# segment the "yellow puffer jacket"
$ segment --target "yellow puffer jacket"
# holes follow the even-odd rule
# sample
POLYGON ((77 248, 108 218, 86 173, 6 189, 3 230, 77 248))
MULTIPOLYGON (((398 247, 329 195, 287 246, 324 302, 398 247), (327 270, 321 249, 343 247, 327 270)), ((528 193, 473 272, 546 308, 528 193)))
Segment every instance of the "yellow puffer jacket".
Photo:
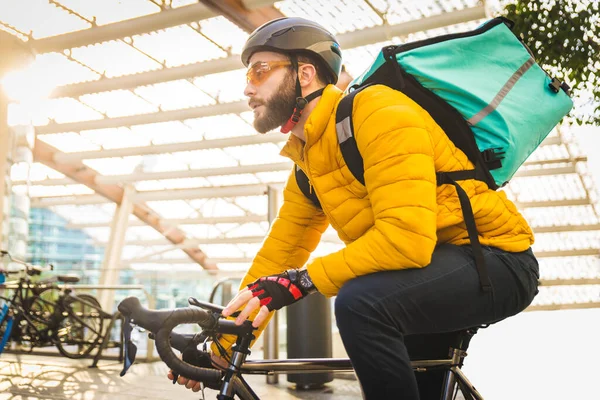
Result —
MULTIPOLYGON (((284 189, 284 203, 267 237, 242 283, 242 287, 262 276, 280 273, 286 269, 303 267, 319 241, 322 233, 330 223, 347 246, 340 251, 314 259, 307 266, 309 274, 319 291, 326 296, 334 296, 346 282, 358 276, 384 270, 426 267, 429 263, 436 243, 468 244, 469 240, 455 188, 451 185, 437 186, 435 172, 464 170, 474 168, 465 154, 454 145, 426 111, 402 93, 380 85, 373 86, 362 91, 355 98, 353 120, 356 141, 364 163, 364 186, 356 180, 345 164, 337 139, 335 125, 335 111, 343 92, 329 84, 305 125, 306 144, 292 135, 280 153, 290 158, 306 173, 324 211, 319 210, 301 192, 292 173, 284 189)), ((484 182, 469 180, 459 182, 470 198, 481 243, 510 251, 525 251, 533 242, 533 234, 527 223, 503 192, 490 190, 484 182)))

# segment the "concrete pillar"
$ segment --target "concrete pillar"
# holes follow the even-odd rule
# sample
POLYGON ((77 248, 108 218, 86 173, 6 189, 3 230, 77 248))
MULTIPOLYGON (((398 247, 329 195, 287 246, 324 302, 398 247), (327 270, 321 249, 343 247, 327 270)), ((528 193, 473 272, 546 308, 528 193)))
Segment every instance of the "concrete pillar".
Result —
MULTIPOLYGON (((29 227, 30 203, 29 185, 25 185, 17 188, 12 188, 10 200, 10 212, 8 236, 8 250, 12 255, 21 259, 25 259, 27 254, 29 227)), ((29 172, 33 163, 33 148, 35 135, 33 126, 29 125, 22 125, 20 126, 10 127, 8 131, 13 140, 14 145, 11 152, 11 157, 9 161, 9 169, 7 173, 7 180, 11 178, 13 168, 18 168, 27 173, 27 177, 29 177, 29 172)))
MULTIPOLYGON (((133 209, 133 205, 131 198, 135 191, 132 186, 128 185, 124 188, 123 198, 120 205, 117 206, 111 225, 111 229, 109 241, 106 247, 102 267, 99 285, 113 285, 118 284, 118 279, 121 268, 121 262, 122 250, 130 216, 133 209)), ((110 290, 100 290, 98 296, 101 305, 104 310, 110 313, 114 312, 115 307, 114 300, 114 291, 110 290)))
MULTIPOLYGON (((0 248, 10 250, 11 240, 9 240, 11 213, 11 193, 10 168, 15 157, 19 158, 20 154, 15 154, 16 145, 14 132, 8 126, 8 108, 9 100, 4 89, 0 84, 0 248)), ((4 31, 0 31, 0 80, 5 77, 7 73, 21 69, 33 61, 34 55, 25 43, 16 37, 4 31)), ((24 258, 26 254, 26 244, 23 249, 23 237, 26 240, 28 228, 23 226, 23 220, 17 222, 15 226, 21 238, 14 250, 14 257, 24 258)), ((17 201, 19 209, 25 210, 28 218, 28 202, 17 201)))
POLYGON ((10 191, 9 163, 11 143, 11 136, 8 129, 7 119, 8 107, 8 100, 4 94, 0 86, 0 248, 4 249, 8 249, 8 235, 9 227, 10 205, 9 197, 11 190, 10 191))

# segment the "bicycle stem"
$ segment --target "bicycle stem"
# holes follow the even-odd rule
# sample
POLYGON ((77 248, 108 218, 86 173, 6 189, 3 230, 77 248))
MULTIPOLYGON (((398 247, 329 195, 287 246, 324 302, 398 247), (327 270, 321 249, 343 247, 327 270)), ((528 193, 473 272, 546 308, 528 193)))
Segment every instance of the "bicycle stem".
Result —
POLYGON ((232 348, 232 355, 231 362, 228 367, 224 378, 220 393, 216 396, 218 400, 234 400, 234 387, 231 381, 233 377, 239 374, 241 370, 241 367, 246 360, 247 356, 251 354, 250 345, 255 336, 252 334, 254 329, 251 321, 245 321, 242 326, 244 328, 244 332, 238 336, 235 344, 232 348))

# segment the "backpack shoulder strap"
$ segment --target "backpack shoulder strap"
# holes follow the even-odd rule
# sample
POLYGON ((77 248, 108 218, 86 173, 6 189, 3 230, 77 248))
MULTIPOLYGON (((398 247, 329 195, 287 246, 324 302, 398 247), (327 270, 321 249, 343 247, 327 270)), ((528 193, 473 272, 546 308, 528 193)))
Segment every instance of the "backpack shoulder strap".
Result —
POLYGON ((338 106, 336 112, 336 131, 339 145, 345 162, 350 171, 359 182, 364 185, 364 172, 363 159, 359 151, 355 138, 352 118, 353 112, 353 102, 356 95, 371 84, 367 84, 355 90, 343 97, 338 106))
POLYGON ((295 176, 298 186, 301 191, 308 199, 312 201, 315 206, 320 209, 322 208, 320 202, 315 193, 312 189, 307 175, 303 172, 301 168, 296 165, 295 168, 295 176))

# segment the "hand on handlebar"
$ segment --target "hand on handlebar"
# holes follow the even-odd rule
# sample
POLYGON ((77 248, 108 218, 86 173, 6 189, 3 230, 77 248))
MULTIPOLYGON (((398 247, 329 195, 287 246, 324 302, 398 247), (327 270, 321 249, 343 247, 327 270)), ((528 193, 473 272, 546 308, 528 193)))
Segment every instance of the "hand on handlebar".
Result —
MULTIPOLYGON (((201 383, 197 381, 183 377, 184 376, 178 376, 177 381, 178 384, 190 389, 194 392, 197 392, 201 390, 201 383)), ((211 359, 212 365, 221 369, 225 369, 229 366, 226 360, 218 356, 211 354, 211 359)), ((167 376, 170 381, 173 381, 175 377, 172 370, 169 370, 167 376)), ((205 382, 206 387, 211 387, 210 383, 206 384, 205 382)), ((218 389, 218 385, 217 387, 212 387, 218 389)))
POLYGON ((270 311, 277 310, 289 305, 316 291, 316 289, 305 270, 300 271, 292 269, 279 274, 263 277, 243 288, 222 312, 223 316, 227 317, 240 308, 245 307, 235 320, 236 325, 241 325, 255 310, 260 309, 256 317, 253 321, 252 326, 258 328, 266 319, 270 311))

